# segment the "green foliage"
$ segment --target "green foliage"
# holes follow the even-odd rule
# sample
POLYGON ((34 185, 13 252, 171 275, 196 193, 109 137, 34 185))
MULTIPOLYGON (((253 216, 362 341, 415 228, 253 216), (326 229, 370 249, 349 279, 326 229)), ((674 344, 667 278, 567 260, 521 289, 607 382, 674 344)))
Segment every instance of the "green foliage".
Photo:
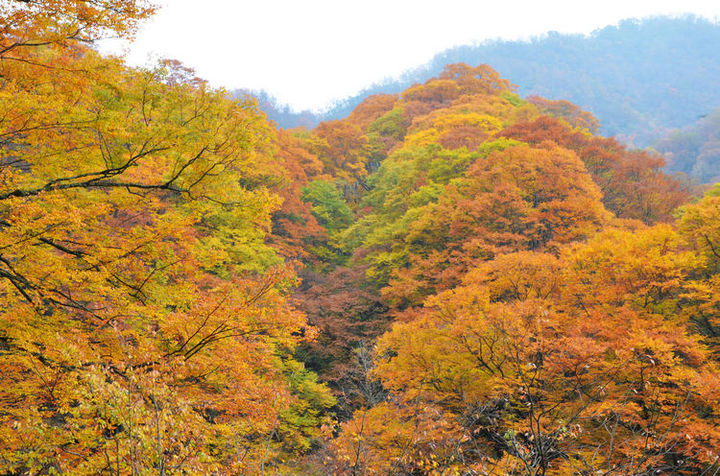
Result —
POLYGON ((527 101, 523 100, 520 96, 514 93, 508 92, 504 92, 501 96, 513 105, 513 106, 518 107, 527 104, 527 101))
POLYGON ((314 180, 302 189, 302 200, 311 204, 313 214, 320 224, 332 233, 342 230, 351 224, 353 220, 353 213, 345 201, 342 194, 338 189, 334 183, 321 180, 314 180))
POLYGON ((517 146, 522 144, 522 142, 512 139, 503 137, 491 141, 487 141, 481 144, 478 148, 477 152, 482 157, 486 157, 492 153, 492 152, 505 150, 507 148, 517 146))
POLYGON ((90 4, 81 0, 40 0, 27 7, 20 1, 10 24, 24 25, 0 45, 0 175, 0 473, 369 474, 700 474, 716 467, 720 435, 720 184, 678 211, 674 225, 669 212, 689 197, 683 186, 659 170, 661 159, 595 136, 596 118, 566 100, 520 99, 513 86, 488 66, 448 65, 439 76, 397 95, 371 96, 347 118, 295 133, 274 131, 251 100, 233 101, 177 62, 167 61, 153 71, 131 69, 76 42, 89 39, 42 10, 54 5, 78 13, 78 25, 127 35, 152 10, 143 1, 90 4), (44 21, 32 29, 32 8, 44 21))
POLYGON ((720 197, 720 183, 716 183, 713 187, 706 191, 705 194, 706 197, 720 197))
POLYGON ((368 133, 375 133, 384 136, 393 138, 397 140, 402 140, 406 132, 405 118, 402 107, 396 107, 380 118, 379 118, 368 127, 368 133))
POLYGON ((330 393, 327 386, 317 381, 317 375, 305 369, 302 363, 292 360, 286 360, 283 364, 285 374, 292 392, 298 398, 295 402, 280 413, 280 422, 277 430, 280 439, 290 454, 296 454, 308 451, 320 436, 328 436, 322 434, 321 426, 326 423, 326 415, 328 410, 336 404, 336 400, 330 393))

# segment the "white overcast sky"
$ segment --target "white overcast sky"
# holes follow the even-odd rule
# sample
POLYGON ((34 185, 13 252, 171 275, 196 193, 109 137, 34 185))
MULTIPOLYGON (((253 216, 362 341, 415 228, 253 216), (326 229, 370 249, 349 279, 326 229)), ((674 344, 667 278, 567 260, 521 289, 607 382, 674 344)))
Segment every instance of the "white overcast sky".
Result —
POLYGON ((333 101, 353 94, 373 83, 426 63, 437 53, 451 46, 474 43, 489 39, 526 39, 551 31, 566 33, 587 33, 626 18, 692 13, 717 21, 720 17, 720 0, 473 0, 196 0, 155 0, 162 6, 158 14, 143 25, 134 43, 128 46, 107 43, 102 49, 118 52, 123 48, 128 52, 128 62, 138 65, 147 64, 154 58, 163 57, 180 60, 214 85, 229 88, 263 89, 296 109, 319 109, 333 101))

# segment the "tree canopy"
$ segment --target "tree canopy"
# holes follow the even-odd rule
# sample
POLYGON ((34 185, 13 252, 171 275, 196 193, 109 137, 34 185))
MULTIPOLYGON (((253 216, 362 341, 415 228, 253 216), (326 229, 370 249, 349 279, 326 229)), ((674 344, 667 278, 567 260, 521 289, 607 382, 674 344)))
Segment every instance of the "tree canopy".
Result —
POLYGON ((698 191, 663 172, 664 158, 599 136, 596 117, 567 101, 518 96, 516 88, 488 65, 450 64, 437 76, 400 92, 367 97, 347 118, 324 122, 313 129, 277 130, 253 101, 212 87, 179 62, 166 60, 151 68, 132 68, 92 49, 92 40, 108 34, 130 36, 155 7, 142 1, 13 1, 0 6, 0 407, 0 474, 468 474, 519 475, 614 474, 714 474, 720 466, 720 188, 698 191))

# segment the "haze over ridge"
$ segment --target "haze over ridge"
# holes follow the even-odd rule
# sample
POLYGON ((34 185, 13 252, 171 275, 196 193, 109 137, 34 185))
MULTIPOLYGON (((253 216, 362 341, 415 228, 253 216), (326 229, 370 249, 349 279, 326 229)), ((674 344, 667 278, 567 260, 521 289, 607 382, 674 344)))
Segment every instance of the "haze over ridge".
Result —
POLYGON ((494 41, 451 48, 437 54, 430 62, 407 71, 398 78, 372 85, 356 95, 339 102, 326 111, 318 113, 308 111, 296 112, 287 106, 278 106, 267 92, 256 92, 265 111, 282 127, 311 126, 322 120, 343 118, 368 95, 380 93, 396 93, 417 82, 422 82, 439 73, 445 64, 462 62, 472 65, 486 63, 519 87, 518 92, 523 96, 535 94, 555 99, 566 99, 590 111, 600 119, 603 135, 618 135, 620 139, 637 146, 649 146, 668 130, 688 125, 720 105, 720 52, 714 45, 720 44, 720 25, 707 19, 689 15, 681 17, 656 17, 639 20, 631 19, 595 31, 588 35, 578 34, 568 35, 551 32, 527 41, 494 41))

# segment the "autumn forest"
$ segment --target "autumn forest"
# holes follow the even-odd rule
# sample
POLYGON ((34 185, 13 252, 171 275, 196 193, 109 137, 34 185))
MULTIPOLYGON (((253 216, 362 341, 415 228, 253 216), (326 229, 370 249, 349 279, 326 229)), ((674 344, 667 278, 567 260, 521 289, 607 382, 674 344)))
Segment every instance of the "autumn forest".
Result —
POLYGON ((665 159, 653 150, 636 150, 599 134, 599 120, 568 101, 518 95, 518 88, 489 65, 448 64, 437 76, 397 93, 369 95, 344 118, 328 120, 312 128, 283 129, 267 119, 255 100, 212 87, 179 61, 164 60, 152 68, 135 68, 94 48, 93 41, 107 34, 130 38, 156 8, 144 0, 9 0, 0 2, 0 475, 327 475, 720 475, 720 185, 702 184, 665 168, 665 159))

